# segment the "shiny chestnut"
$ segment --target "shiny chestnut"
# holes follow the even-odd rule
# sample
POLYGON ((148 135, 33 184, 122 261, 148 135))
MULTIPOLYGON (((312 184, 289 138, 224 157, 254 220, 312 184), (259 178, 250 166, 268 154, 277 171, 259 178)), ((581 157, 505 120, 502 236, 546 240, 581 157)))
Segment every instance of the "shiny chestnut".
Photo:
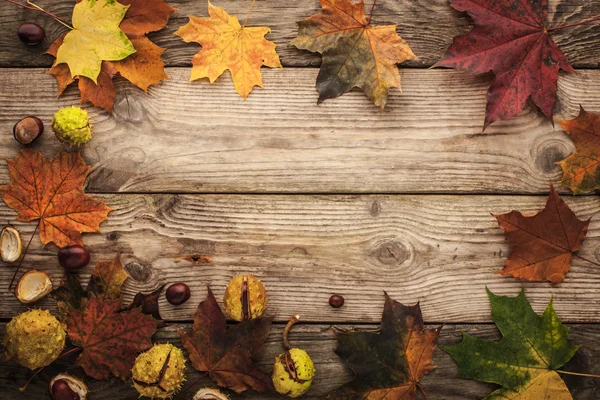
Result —
POLYGON ((169 303, 176 306, 183 304, 190 298, 191 294, 190 289, 188 285, 182 282, 178 282, 173 284, 167 288, 165 295, 166 298, 169 303))

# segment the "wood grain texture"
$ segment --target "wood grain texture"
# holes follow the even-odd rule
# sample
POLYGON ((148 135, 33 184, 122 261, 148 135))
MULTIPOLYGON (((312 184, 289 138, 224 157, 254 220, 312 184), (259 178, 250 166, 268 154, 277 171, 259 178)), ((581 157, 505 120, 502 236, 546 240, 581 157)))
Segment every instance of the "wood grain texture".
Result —
MULTIPOLYGON (((412 0, 382 0, 377 3, 373 18, 374 24, 398 24, 397 31, 411 46, 421 61, 406 63, 407 66, 424 67, 436 64, 455 36, 466 32, 472 22, 467 16, 452 9, 447 0, 416 1, 412 0)), ((51 56, 41 56, 53 40, 66 30, 62 25, 39 13, 19 8, 3 1, 0 5, 0 66, 19 67, 50 66, 53 60, 51 56), (26 21, 33 21, 46 28, 47 38, 40 46, 29 47, 18 41, 16 34, 19 24, 26 21)), ((283 66, 319 66, 320 56, 299 50, 289 45, 297 33, 297 22, 320 11, 318 0, 293 1, 263 0, 257 2, 249 21, 249 26, 269 26, 273 32, 267 37, 277 43, 283 66)), ((168 66, 189 66, 193 55, 198 51, 199 46, 185 43, 172 32, 188 21, 187 15, 207 16, 207 1, 181 0, 168 0, 170 4, 178 9, 169 22, 167 28, 150 36, 155 43, 166 49, 163 58, 168 66)), ((581 68, 597 68, 600 60, 600 26, 592 24, 553 33, 553 37, 574 66, 581 68)), ((600 14, 600 3, 587 0, 550 0, 549 17, 552 27, 575 22, 600 14)), ((69 0, 41 0, 40 4, 69 22, 74 1, 69 0)), ((251 1, 221 0, 214 4, 224 7, 230 14, 237 14, 244 19, 251 1)), ((371 8, 368 0, 366 7, 371 8)))
MULTIPOLYGON (((228 77, 213 85, 203 82, 189 83, 187 68, 170 68, 171 80, 145 93, 123 82, 118 83, 118 95, 113 115, 89 107, 94 127, 94 138, 83 150, 84 159, 94 167, 87 189, 92 192, 165 192, 206 193, 255 192, 336 193, 547 193, 549 180, 559 182, 562 170, 554 163, 571 154, 574 147, 568 136, 535 109, 529 107, 516 119, 495 124, 481 136, 485 110, 485 92, 491 79, 448 70, 402 70, 404 85, 403 92, 393 90, 387 108, 382 112, 358 91, 317 106, 316 70, 305 68, 264 71, 265 89, 256 89, 245 103, 235 92, 228 77)), ((17 120, 27 115, 38 115, 46 124, 47 132, 33 145, 51 158, 60 147, 49 126, 53 114, 59 108, 80 102, 76 88, 56 100, 54 80, 41 69, 0 69, 0 132, 0 157, 14 157, 20 147, 9 133, 17 120)), ((558 118, 576 117, 581 103, 590 111, 600 111, 600 71, 585 70, 560 77, 558 118)), ((0 168, 0 185, 8 183, 7 168, 0 168)))
MULTIPOLYGON (((340 385, 352 379, 352 372, 346 368, 334 352, 336 342, 329 325, 297 325, 289 336, 293 345, 304 349, 308 352, 315 363, 317 372, 310 391, 302 398, 313 399, 321 397, 340 385)), ((494 385, 456 378, 458 369, 450 356, 438 349, 434 354, 433 364, 437 367, 432 373, 424 377, 421 383, 431 400, 471 400, 480 399, 494 390, 494 385)), ((36 377, 25 392, 19 392, 18 387, 24 385, 32 372, 12 362, 0 364, 0 392, 12 400, 41 400, 50 399, 47 393, 47 383, 57 373, 66 371, 76 376, 82 376, 82 370, 74 366, 66 360, 58 363, 46 369, 36 377)), ((571 325, 570 342, 582 345, 576 356, 563 368, 568 371, 588 373, 600 373, 600 365, 596 362, 600 354, 600 325, 571 325)), ((93 400, 137 400, 137 392, 127 383, 114 379, 107 381, 96 381, 87 379, 93 400)), ((442 345, 460 343, 462 331, 477 337, 498 340, 500 335, 494 325, 444 325, 438 342, 442 345)), ((589 400, 598 399, 600 394, 599 380, 563 375, 575 400, 589 400)), ((278 353, 284 352, 281 343, 281 335, 283 327, 279 325, 273 327, 270 335, 261 351, 257 354, 256 361, 266 371, 272 371, 272 363, 278 353)), ((188 375, 181 394, 174 397, 175 400, 189 400, 195 391, 203 387, 212 386, 210 381, 194 370, 188 362, 188 375)), ((156 341, 181 345, 176 329, 185 330, 190 328, 189 324, 179 324, 161 329, 155 336, 156 341)), ((251 394, 235 395, 231 398, 258 399, 282 399, 280 396, 251 394)), ((376 326, 357 326, 356 328, 374 330, 376 326)), ((1 324, 0 331, 3 335, 5 324, 1 324)), ((419 400, 424 398, 419 394, 419 400)))
MULTIPOLYGON (((542 311, 553 295, 558 313, 565 322, 600 322, 600 267, 576 257, 564 282, 555 288, 544 282, 524 282, 498 275, 509 251, 503 235, 491 213, 504 213, 514 209, 533 214, 544 208, 545 196, 312 196, 268 195, 264 196, 214 195, 96 195, 114 209, 103 229, 104 234, 84 235, 84 241, 93 255, 92 264, 81 273, 86 282, 97 258, 109 259, 119 252, 131 276, 123 290, 126 304, 139 291, 150 292, 164 284, 184 281, 191 287, 192 299, 180 307, 169 306, 162 296, 160 302, 163 318, 172 321, 190 321, 197 305, 206 295, 206 285, 210 285, 219 300, 229 279, 236 274, 254 274, 265 283, 269 296, 269 313, 284 322, 293 314, 302 313, 305 321, 322 322, 372 323, 379 320, 383 305, 383 290, 405 304, 420 302, 426 321, 450 323, 490 322, 490 308, 485 286, 497 294, 516 295, 524 287, 536 311, 542 311), (346 297, 346 305, 340 310, 331 309, 327 300, 334 292, 346 297)), ((592 218, 588 235, 578 255, 598 264, 600 255, 600 198, 589 196, 565 199, 580 219, 592 218)), ((53 246, 42 248, 37 236, 23 266, 47 271, 57 285, 62 273, 53 246)), ((0 318, 8 318, 27 309, 4 289, 13 273, 13 268, 0 263, 0 318)), ((0 221, 15 221, 15 213, 3 205, 0 209, 0 221)), ((35 224, 16 224, 27 240, 35 224)), ((45 298, 39 305, 54 309, 54 302, 45 298)))

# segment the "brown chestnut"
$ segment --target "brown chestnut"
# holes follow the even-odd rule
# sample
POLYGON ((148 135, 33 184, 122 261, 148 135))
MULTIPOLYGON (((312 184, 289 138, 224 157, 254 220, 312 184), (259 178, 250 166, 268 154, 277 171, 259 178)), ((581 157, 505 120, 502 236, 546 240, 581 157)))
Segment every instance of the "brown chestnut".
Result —
POLYGON ((38 138, 44 131, 44 126, 42 121, 38 118, 34 116, 27 116, 16 123, 13 128, 13 133, 15 140, 24 145, 28 145, 38 138))
POLYGON ((58 255, 58 259, 59 263, 65 270, 70 271, 77 270, 84 267, 89 264, 90 258, 90 254, 88 250, 83 246, 79 245, 71 245, 63 248, 59 250, 58 255))
POLYGON ((53 384, 51 390, 51 395, 53 400, 80 400, 79 394, 72 390, 68 382, 64 379, 57 379, 53 384))
POLYGON ((340 295, 334 294, 329 299, 329 305, 334 308, 340 308, 344 305, 345 301, 344 297, 340 295))
POLYGON ((166 298, 169 303, 176 306, 180 305, 186 302, 190 298, 191 294, 190 289, 188 285, 182 282, 178 282, 173 284, 167 288, 165 295, 166 298))
POLYGON ((45 37, 45 33, 44 29, 40 26, 34 23, 29 22, 25 22, 19 26, 18 31, 18 36, 21 41, 26 44, 30 45, 34 45, 38 44, 43 41, 45 37))

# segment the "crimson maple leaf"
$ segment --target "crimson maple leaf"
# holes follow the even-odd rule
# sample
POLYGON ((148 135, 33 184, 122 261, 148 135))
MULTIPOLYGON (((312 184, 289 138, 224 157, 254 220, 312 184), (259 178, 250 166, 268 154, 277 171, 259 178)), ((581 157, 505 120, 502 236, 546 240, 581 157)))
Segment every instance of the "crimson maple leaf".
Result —
POLYGON ((257 392, 274 391, 271 377, 250 360, 254 352, 260 348, 269 334, 272 318, 258 318, 241 322, 227 329, 226 319, 209 287, 206 299, 199 304, 195 317, 192 333, 180 333, 183 345, 188 352, 193 366, 197 371, 206 372, 220 386, 225 387, 240 393, 251 388, 257 392))
POLYGON ((552 118, 557 96, 557 81, 559 69, 569 72, 575 72, 566 57, 551 38, 550 32, 564 27, 548 27, 547 19, 548 9, 547 0, 518 1, 514 0, 450 0, 450 5, 458 11, 467 12, 473 19, 476 25, 469 33, 455 38, 453 44, 449 47, 439 65, 468 71, 474 73, 485 73, 492 71, 495 75, 495 80, 488 91, 486 115, 484 129, 497 120, 503 120, 518 116, 530 97, 546 116, 552 118))

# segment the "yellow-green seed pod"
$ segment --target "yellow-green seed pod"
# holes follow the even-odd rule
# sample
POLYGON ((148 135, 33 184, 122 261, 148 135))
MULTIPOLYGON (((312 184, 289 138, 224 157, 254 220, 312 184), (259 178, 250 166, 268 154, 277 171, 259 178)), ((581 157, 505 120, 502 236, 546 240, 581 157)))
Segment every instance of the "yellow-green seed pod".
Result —
POLYGON ((52 128, 57 138, 62 142, 74 147, 78 147, 88 142, 92 137, 92 127, 87 111, 78 107, 72 106, 73 107, 60 109, 54 116, 52 120, 52 128))
POLYGON ((280 354, 275 361, 272 379, 274 386, 278 393, 294 398, 301 396, 310 388, 316 371, 313 361, 310 357, 303 349, 293 348, 286 353, 280 354))
POLYGON ((265 287, 260 280, 251 275, 239 275, 233 277, 228 284, 224 296, 224 305, 225 311, 230 318, 236 321, 248 320, 260 317, 265 311, 268 299, 265 287))
POLYGON ((3 341, 5 348, 7 359, 13 359, 21 365, 26 367, 32 370, 46 366, 53 362, 61 353, 65 345, 66 333, 60 323, 49 311, 45 310, 33 309, 18 315, 9 322, 6 328, 6 333, 3 341))
POLYGON ((133 385, 140 395, 148 397, 161 399, 170 398, 180 390, 181 386, 185 379, 185 359, 182 351, 178 348, 170 344, 157 344, 147 351, 141 354, 137 357, 132 370, 133 385))

